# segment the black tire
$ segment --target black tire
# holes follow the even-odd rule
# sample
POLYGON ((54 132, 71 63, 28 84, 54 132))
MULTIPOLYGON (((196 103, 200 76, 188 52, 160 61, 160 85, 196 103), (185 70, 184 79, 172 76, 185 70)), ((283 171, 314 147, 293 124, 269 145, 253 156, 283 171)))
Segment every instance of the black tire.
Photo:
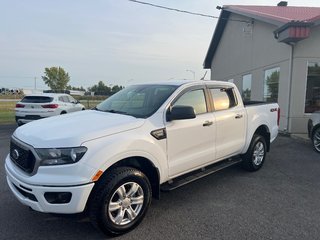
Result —
POLYGON ((68 113, 65 111, 63 111, 59 114, 62 115, 68 113))
POLYGON ((267 147, 265 138, 263 136, 256 134, 254 134, 249 147, 247 151, 243 156, 242 154, 242 166, 245 170, 250 171, 256 171, 260 169, 263 165, 266 157, 267 147))
POLYGON ((82 111, 87 110, 84 108, 82 108, 82 111))
POLYGON ((312 138, 312 142, 314 150, 318 153, 320 153, 320 144, 319 146, 320 142, 320 126, 318 126, 314 131, 313 129, 312 138))
POLYGON ((106 234, 113 236, 120 235, 129 231, 136 227, 143 219, 150 205, 152 196, 152 192, 150 183, 147 177, 139 170, 133 168, 123 167, 119 167, 104 175, 103 175, 94 188, 88 204, 88 211, 92 224, 106 234), (140 198, 142 192, 143 203, 135 204, 130 203, 130 200, 140 198), (120 203, 117 210, 110 211, 110 202, 115 203, 120 203), (140 188, 131 196, 129 194, 133 188, 133 184, 137 184, 140 188), (125 188, 125 198, 120 199, 120 195, 118 190, 123 187, 125 188), (119 224, 115 222, 121 211, 124 213, 119 224), (132 220, 129 216, 135 211, 136 215, 132 220))

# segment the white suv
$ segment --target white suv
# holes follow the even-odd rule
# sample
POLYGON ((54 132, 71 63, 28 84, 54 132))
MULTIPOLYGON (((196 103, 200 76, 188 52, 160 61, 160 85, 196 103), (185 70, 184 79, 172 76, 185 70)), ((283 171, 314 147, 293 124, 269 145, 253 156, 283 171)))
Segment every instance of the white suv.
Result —
POLYGON ((16 122, 19 126, 23 124, 31 121, 40 119, 52 116, 78 111, 85 110, 85 107, 76 100, 71 96, 67 94, 58 94, 50 93, 48 94, 34 94, 25 96, 23 99, 16 104, 15 113, 16 122))

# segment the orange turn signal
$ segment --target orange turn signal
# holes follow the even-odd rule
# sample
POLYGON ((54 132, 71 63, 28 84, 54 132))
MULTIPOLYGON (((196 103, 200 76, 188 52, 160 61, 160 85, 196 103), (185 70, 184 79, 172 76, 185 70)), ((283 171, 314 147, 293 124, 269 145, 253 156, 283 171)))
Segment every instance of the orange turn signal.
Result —
POLYGON ((103 172, 102 170, 98 170, 96 174, 93 176, 92 180, 93 182, 98 181, 101 176, 102 176, 103 172))

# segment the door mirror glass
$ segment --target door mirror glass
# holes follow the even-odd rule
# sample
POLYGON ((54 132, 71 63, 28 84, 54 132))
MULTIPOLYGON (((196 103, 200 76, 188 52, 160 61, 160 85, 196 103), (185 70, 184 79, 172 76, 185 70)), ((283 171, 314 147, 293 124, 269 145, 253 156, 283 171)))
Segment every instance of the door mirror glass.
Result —
POLYGON ((192 119, 196 118, 196 115, 193 107, 189 106, 177 105, 178 106, 174 106, 171 108, 171 112, 169 109, 166 116, 167 120, 168 121, 177 120, 181 120, 192 119))

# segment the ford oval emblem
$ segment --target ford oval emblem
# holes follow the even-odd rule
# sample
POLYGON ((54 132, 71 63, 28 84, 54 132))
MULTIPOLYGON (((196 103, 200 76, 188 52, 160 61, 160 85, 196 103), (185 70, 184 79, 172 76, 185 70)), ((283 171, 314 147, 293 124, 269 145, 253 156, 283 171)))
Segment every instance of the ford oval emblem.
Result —
POLYGON ((13 159, 16 160, 20 159, 19 158, 19 153, 17 149, 14 149, 11 154, 13 159))

